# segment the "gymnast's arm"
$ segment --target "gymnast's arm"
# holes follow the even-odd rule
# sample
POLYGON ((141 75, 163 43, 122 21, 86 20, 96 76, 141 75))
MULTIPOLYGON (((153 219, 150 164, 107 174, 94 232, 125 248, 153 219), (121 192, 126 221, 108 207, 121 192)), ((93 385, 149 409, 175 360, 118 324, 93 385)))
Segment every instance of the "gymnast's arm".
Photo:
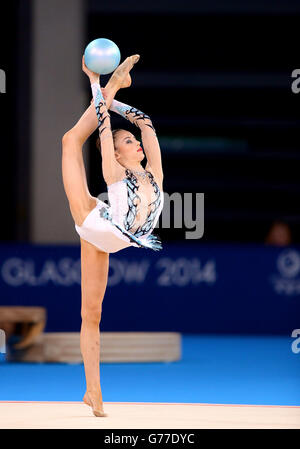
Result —
MULTIPOLYGON (((93 99, 91 103, 72 129, 73 136, 77 138, 82 146, 86 141, 94 132, 99 126, 94 104, 93 99)), ((88 69, 85 65, 83 55, 82 62, 82 70, 86 73, 89 78, 91 83, 94 81, 99 83, 99 75, 95 74, 88 69)), ((106 93, 105 88, 100 88, 103 94, 106 101, 107 109, 109 108, 112 100, 114 92, 113 93, 109 92, 109 94, 106 93)))
MULTIPOLYGON (((99 126, 96 113, 94 104, 91 104, 80 118, 75 125, 71 130, 73 135, 82 146, 90 136, 99 126)), ((82 58, 82 69, 85 74, 89 77, 90 83, 95 82, 99 82, 99 75, 92 72, 86 67, 84 60, 84 55, 82 58)))
POLYGON ((150 117, 137 109, 114 99, 111 104, 110 109, 114 112, 120 115, 131 122, 141 130, 142 141, 148 164, 149 164, 153 172, 154 176, 162 182, 163 178, 162 162, 161 157, 161 152, 160 147, 157 136, 150 117))
POLYGON ((91 87, 93 95, 94 105, 96 112, 98 123, 99 135, 101 146, 102 166, 103 176, 107 186, 119 180, 123 174, 124 168, 116 161, 114 151, 114 146, 111 128, 110 116, 107 110, 106 103, 102 93, 98 77, 98 83, 95 78, 90 78, 91 82, 91 87))
MULTIPOLYGON (((113 140, 110 120, 110 116, 107 110, 106 104, 100 85, 100 76, 87 68, 83 56, 82 61, 82 68, 89 78, 93 96, 93 106, 96 110, 96 114, 98 125, 100 142, 101 144, 102 169, 104 180, 108 186, 118 180, 123 173, 123 167, 119 164, 115 158, 113 140)), ((85 131, 91 130, 92 121, 85 131)), ((81 135, 85 134, 83 131, 84 126, 81 126, 81 135)))

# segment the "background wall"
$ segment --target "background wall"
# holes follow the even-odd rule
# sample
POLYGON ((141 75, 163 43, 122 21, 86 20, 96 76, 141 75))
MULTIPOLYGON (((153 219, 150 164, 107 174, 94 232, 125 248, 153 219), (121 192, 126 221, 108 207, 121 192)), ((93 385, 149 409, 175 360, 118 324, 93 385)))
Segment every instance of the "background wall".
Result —
MULTIPOLYGON (((138 52, 142 57, 132 73, 133 86, 118 93, 119 100, 138 108, 151 116, 161 144, 164 172, 164 189, 167 194, 204 193, 204 235, 200 240, 189 241, 185 239, 186 228, 176 228, 171 220, 170 228, 158 228, 165 250, 158 254, 127 250, 111 257, 110 282, 119 282, 109 287, 104 303, 103 330, 141 329, 180 330, 184 332, 269 333, 290 334, 297 324, 299 313, 299 191, 299 95, 292 91, 292 71, 299 68, 298 31, 300 4, 295 1, 280 1, 267 5, 257 1, 245 2, 194 1, 112 2, 73 0, 33 0, 29 2, 16 0, 2 6, 0 17, 0 68, 6 72, 7 88, 0 96, 1 142, 1 193, 0 304, 44 304, 49 310, 48 330, 78 329, 80 324, 80 292, 79 241, 70 214, 61 179, 61 139, 65 131, 74 125, 91 101, 91 91, 86 77, 81 71, 81 59, 85 46, 96 37, 110 38, 120 46, 121 59, 138 52), (284 225, 271 234, 270 229, 279 219, 284 225), (131 281, 131 275, 142 277, 131 281), (147 276, 143 274, 144 262, 147 276)), ((95 147, 96 134, 90 138, 84 150, 90 190, 95 195, 105 191, 100 156, 95 147)), ((136 129, 112 113, 112 127, 128 129, 135 133, 136 129)), ((108 79, 106 75, 101 80, 104 86, 108 79)))
MULTIPOLYGON (((107 291, 103 304, 102 331, 175 331, 185 333, 225 334, 267 334, 290 335, 292 330, 299 327, 300 301, 300 249, 263 248, 259 246, 231 245, 202 245, 169 243, 165 245, 163 252, 159 253, 131 248, 126 251, 110 255, 110 265, 107 291)), ((46 307, 48 315, 46 332, 79 332, 81 324, 80 253, 78 246, 18 246, 1 247, 0 288, 1 292, 0 305, 33 305, 46 307)))
MULTIPOLYGON (((119 92, 119 97, 151 115, 161 141, 165 176, 164 189, 168 192, 205 192, 205 233, 202 241, 263 242, 273 220, 280 218, 290 225, 295 240, 299 243, 299 211, 297 206, 299 194, 298 166, 299 162, 299 96, 291 91, 292 71, 299 66, 297 43, 297 25, 300 9, 298 2, 284 1, 262 5, 258 2, 214 2, 203 1, 173 2, 171 9, 169 2, 139 2, 138 8, 135 2, 115 2, 111 5, 96 1, 90 1, 87 31, 88 41, 98 36, 100 22, 102 34, 120 43, 122 58, 132 53, 141 53, 141 59, 133 73, 133 88, 119 92)), ((104 188, 98 174, 99 158, 91 140, 91 157, 94 162, 91 174, 91 187, 95 193, 104 188)), ((164 239, 180 240, 184 238, 183 230, 171 229, 163 232, 164 239)), ((112 114, 114 128, 125 124, 112 114)))
POLYGON ((82 53, 82 41, 84 33, 84 2, 80 0, 69 0, 62 2, 58 0, 33 0, 32 5, 32 23, 33 27, 32 54, 33 61, 31 83, 32 103, 30 189, 31 219, 29 239, 34 243, 57 242, 69 242, 76 241, 76 234, 72 232, 73 222, 71 215, 68 211, 68 203, 64 192, 61 173, 61 141, 63 134, 75 124, 86 105, 81 73, 80 64, 82 53))

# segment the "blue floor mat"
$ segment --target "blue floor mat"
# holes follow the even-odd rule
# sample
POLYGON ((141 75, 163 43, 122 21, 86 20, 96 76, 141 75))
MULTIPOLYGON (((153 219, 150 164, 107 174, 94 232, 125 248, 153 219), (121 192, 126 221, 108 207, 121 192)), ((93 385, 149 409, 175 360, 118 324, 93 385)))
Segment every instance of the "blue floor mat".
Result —
MULTIPOLYGON (((285 405, 300 405, 300 354, 293 353, 291 347, 292 339, 287 337, 270 336, 266 337, 240 336, 182 335, 182 360, 177 362, 157 363, 102 363, 100 371, 103 400, 109 402, 183 402, 237 404, 285 405)), ((0 363, 0 400, 29 401, 80 401, 85 391, 85 384, 83 364, 56 364, 8 363, 0 363)))

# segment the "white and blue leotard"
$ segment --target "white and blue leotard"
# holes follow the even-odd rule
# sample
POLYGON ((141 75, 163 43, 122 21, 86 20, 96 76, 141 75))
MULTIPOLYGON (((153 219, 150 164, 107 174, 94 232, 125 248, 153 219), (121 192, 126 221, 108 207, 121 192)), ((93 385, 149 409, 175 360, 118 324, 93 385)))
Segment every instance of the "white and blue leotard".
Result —
POLYGON ((98 199, 96 206, 87 216, 81 226, 75 225, 76 230, 81 238, 91 243, 101 250, 109 253, 113 253, 130 246, 145 248, 149 248, 157 251, 162 248, 160 240, 157 236, 152 234, 161 213, 163 206, 163 193, 159 188, 152 174, 148 171, 146 172, 149 181, 148 185, 152 187, 152 195, 151 202, 146 204, 143 197, 142 188, 134 174, 130 170, 126 170, 126 177, 122 180, 114 183, 108 186, 108 197, 110 205, 98 199), (143 207, 147 213, 143 214, 143 207))

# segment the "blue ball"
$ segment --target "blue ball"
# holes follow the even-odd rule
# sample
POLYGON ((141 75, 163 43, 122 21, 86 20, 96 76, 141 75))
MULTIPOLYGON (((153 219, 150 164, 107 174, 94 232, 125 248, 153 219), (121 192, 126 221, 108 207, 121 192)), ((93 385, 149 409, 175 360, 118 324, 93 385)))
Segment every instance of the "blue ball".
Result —
POLYGON ((94 40, 88 44, 86 48, 84 53, 85 63, 88 68, 89 69, 94 72, 103 75, 111 73, 116 69, 120 62, 121 57, 119 48, 114 42, 108 39, 104 38, 100 38, 94 40))

